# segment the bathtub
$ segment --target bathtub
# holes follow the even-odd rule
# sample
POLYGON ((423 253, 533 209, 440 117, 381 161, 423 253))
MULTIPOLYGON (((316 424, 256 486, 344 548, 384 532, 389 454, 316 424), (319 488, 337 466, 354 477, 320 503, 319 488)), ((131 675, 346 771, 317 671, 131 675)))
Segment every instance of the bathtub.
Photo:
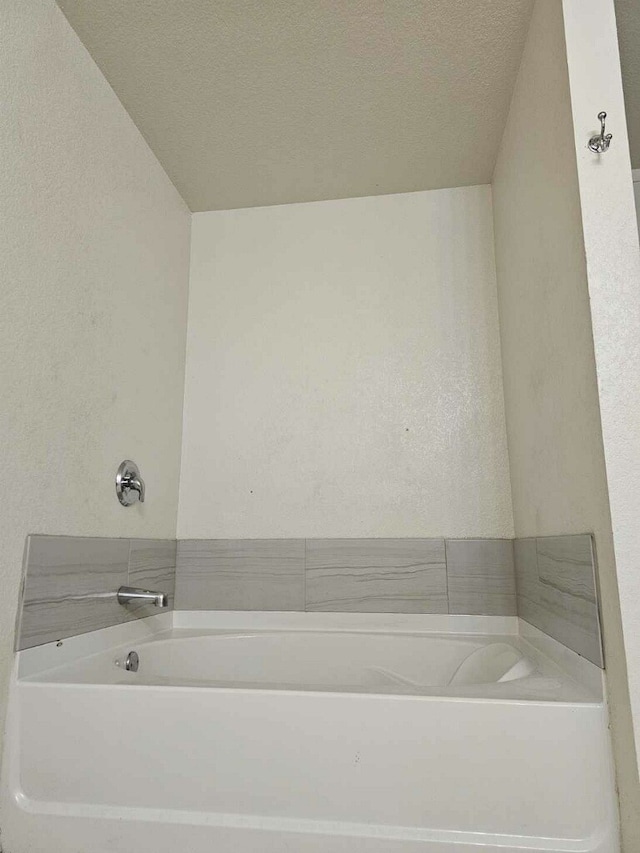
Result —
POLYGON ((616 810, 606 712, 599 670, 531 628, 525 636, 515 618, 388 615, 175 613, 20 652, 12 681, 2 784, 2 837, 5 853, 78 853, 177 853, 282 853, 478 853, 482 851, 555 853, 618 853, 616 810), (127 655, 135 650, 139 657, 138 671, 126 671, 127 655))

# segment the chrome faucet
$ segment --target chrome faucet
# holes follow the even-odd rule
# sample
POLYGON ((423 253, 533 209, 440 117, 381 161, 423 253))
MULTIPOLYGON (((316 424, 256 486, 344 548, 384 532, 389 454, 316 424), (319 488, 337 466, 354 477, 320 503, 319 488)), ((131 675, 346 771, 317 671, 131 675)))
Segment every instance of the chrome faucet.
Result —
POLYGON ((126 586, 121 586, 117 592, 117 600, 120 605, 139 604, 151 604, 162 609, 168 607, 168 597, 166 593, 155 591, 150 591, 138 588, 134 588, 126 586))
POLYGON ((145 485, 144 481, 140 475, 139 469, 135 462, 128 460, 124 460, 119 467, 116 476, 116 491, 118 499, 122 505, 127 507, 132 505, 137 501, 144 502, 145 498, 145 485))

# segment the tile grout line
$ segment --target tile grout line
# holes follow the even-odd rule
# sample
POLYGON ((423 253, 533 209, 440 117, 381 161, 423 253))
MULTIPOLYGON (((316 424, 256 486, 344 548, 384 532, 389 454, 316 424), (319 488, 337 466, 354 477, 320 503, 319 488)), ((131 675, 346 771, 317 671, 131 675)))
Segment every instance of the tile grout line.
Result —
POLYGON ((447 538, 443 538, 444 545, 445 559, 445 569, 446 587, 447 609, 447 614, 451 616, 450 610, 449 581, 449 571, 447 542, 447 538))
POLYGON ((128 547, 127 570, 127 585, 131 587, 131 558, 132 544, 132 540, 133 539, 129 538, 128 543, 128 547))
POLYGON ((307 612, 307 540, 305 537, 304 542, 303 572, 303 612, 307 612))

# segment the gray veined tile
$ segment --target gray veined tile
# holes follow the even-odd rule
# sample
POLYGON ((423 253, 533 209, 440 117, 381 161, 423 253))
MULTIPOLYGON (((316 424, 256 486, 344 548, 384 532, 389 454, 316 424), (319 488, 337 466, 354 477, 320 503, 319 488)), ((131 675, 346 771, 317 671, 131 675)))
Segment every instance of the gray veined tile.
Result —
POLYGON ((303 539, 275 540, 180 540, 178 546, 176 585, 176 608, 183 610, 304 610, 304 556, 305 544, 303 539))
POLYGON ((16 645, 21 649, 121 623, 127 620, 127 614, 116 599, 117 588, 127 582, 129 539, 84 538, 60 536, 29 536, 27 545, 24 589, 19 630, 16 645))
POLYGON ((512 539, 446 539, 446 552, 449 605, 449 612, 453 614, 494 615, 516 615, 517 611, 515 575, 512 539))
MULTIPOLYGON (((130 544, 128 582, 130 586, 143 588, 166 593, 169 597, 169 609, 173 608, 174 602, 177 544, 175 540, 159 539, 132 539, 130 544)), ((130 618, 137 618, 156 614, 160 611, 150 605, 134 608, 128 607, 130 618)))
POLYGON ((432 613, 447 613, 447 599, 444 543, 443 539, 348 539, 314 540, 309 539, 306 548, 306 610, 312 611, 432 613))
POLYGON ((559 591, 594 604, 596 601, 595 578, 593 562, 591 537, 587 535, 573 535, 571 536, 543 537, 537 539, 537 554, 539 578, 542 583, 559 591))
POLYGON ((514 556, 516 579, 518 616, 541 630, 547 627, 547 615, 541 610, 540 601, 540 583, 538 574, 537 553, 537 543, 535 538, 515 539, 514 546, 514 556))
POLYGON ((519 606, 521 598, 536 602, 539 598, 539 586, 536 538, 523 538, 514 540, 514 558, 516 582, 516 590, 519 606))
POLYGON ((603 665, 592 540, 589 535, 573 535, 571 536, 541 537, 536 540, 539 583, 537 609, 528 620, 547 633, 599 666, 603 665))

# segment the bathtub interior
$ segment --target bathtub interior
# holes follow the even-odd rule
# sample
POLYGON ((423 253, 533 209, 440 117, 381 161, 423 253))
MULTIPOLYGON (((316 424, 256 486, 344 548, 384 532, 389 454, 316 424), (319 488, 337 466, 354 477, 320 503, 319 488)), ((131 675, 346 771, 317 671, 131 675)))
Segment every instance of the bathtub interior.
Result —
MULTIPOLYGON (((56 652, 64 647, 51 643, 50 656, 39 665, 24 666, 21 681, 36 683, 112 685, 126 687, 158 687, 298 691, 550 701, 555 702, 580 702, 599 701, 598 678, 585 681, 519 633, 485 633, 492 626, 489 618, 484 633, 458 633, 417 630, 415 626, 389 627, 375 630, 365 622, 348 630, 315 624, 279 625, 276 613, 256 628, 248 618, 246 627, 215 627, 215 615, 210 626, 189 627, 184 615, 179 625, 170 624, 143 637, 105 646, 95 653, 83 654, 81 642, 64 663, 56 662, 56 652), (139 668, 135 672, 125 669, 126 658, 132 650, 139 656, 139 668)), ((38 650, 30 650, 34 659, 38 650)))

